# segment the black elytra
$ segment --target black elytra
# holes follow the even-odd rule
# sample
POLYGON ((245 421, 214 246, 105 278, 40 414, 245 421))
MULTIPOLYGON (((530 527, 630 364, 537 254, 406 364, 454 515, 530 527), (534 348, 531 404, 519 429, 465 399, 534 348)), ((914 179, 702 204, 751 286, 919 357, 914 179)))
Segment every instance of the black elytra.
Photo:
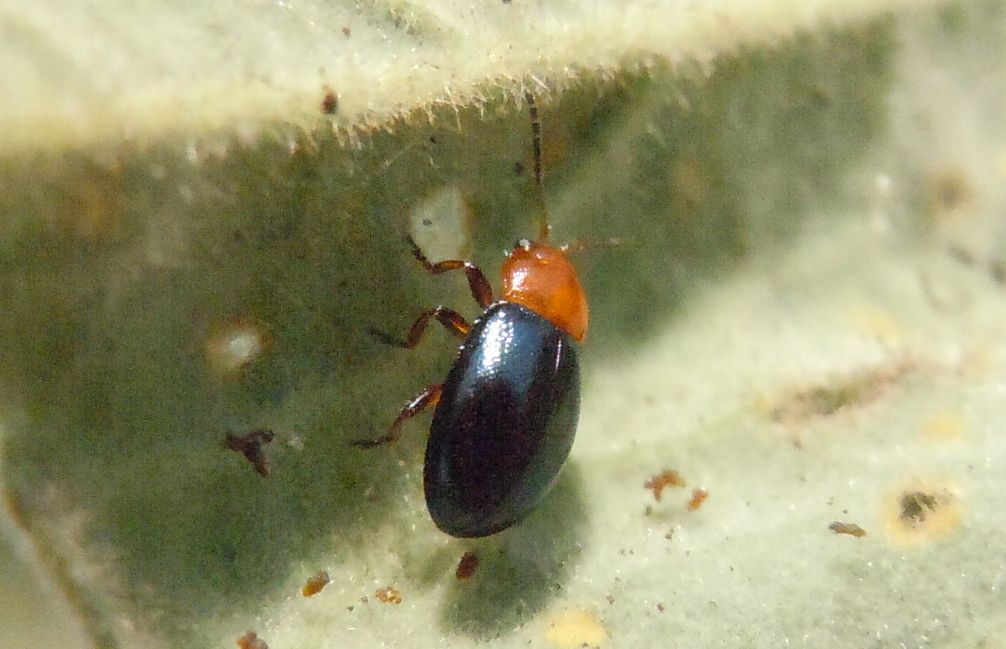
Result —
POLYGON ((469 332, 443 387, 434 415, 425 455, 424 488, 428 510, 439 530, 456 537, 481 537, 491 535, 522 521, 554 485, 573 444, 579 414, 580 382, 577 349, 571 337, 540 315, 520 305, 504 301, 489 306, 469 332))

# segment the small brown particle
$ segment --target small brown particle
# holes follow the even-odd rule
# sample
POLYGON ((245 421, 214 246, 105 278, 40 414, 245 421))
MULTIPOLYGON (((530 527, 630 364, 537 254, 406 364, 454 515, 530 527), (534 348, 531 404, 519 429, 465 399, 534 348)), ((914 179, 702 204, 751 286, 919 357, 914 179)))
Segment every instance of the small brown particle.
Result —
POLYGON ((351 31, 350 27, 346 26, 343 26, 341 30, 345 37, 349 38, 351 35, 351 31))
POLYGON ((237 640, 237 646, 241 649, 268 649, 268 645, 264 640, 260 639, 254 631, 248 631, 237 640))
POLYGON ((866 531, 861 527, 858 524, 845 522, 840 522, 836 521, 829 525, 829 529, 830 529, 837 534, 843 534, 853 536, 859 538, 866 536, 866 531))
POLYGON ((687 506, 689 511, 694 511, 700 508, 704 502, 708 497, 709 494, 707 490, 703 488, 697 488, 692 491, 691 497, 687 506))
POLYGON ((325 87, 325 92, 321 104, 321 110, 322 114, 330 115, 335 113, 338 107, 338 98, 335 92, 331 88, 325 87))
POLYGON ((310 597, 315 595, 321 591, 330 581, 330 577, 326 571, 321 571, 316 574, 308 578, 302 589, 302 595, 305 597, 310 597))
POLYGON ((938 503, 937 499, 934 495, 920 491, 914 491, 903 494, 901 501, 901 512, 900 516, 902 520, 920 523, 925 522, 928 513, 936 509, 938 503))
POLYGON ((664 604, 662 603, 657 603, 656 607, 658 611, 662 613, 666 611, 664 604))
POLYGON ((666 469, 660 473, 653 476, 643 484, 644 488, 649 489, 653 492, 654 499, 658 502, 661 500, 663 490, 669 486, 680 487, 684 487, 686 483, 677 472, 669 469, 666 469))
POLYGON ((606 594, 606 599, 609 604, 613 604, 615 602, 615 598, 612 595, 608 594, 607 596, 606 594))
POLYGON ((479 566, 479 558, 473 551, 467 551, 462 556, 457 567, 455 575, 458 580, 462 580, 467 579, 473 575, 479 566))
POLYGON ((374 594, 381 603, 400 604, 402 600, 400 591, 392 586, 389 586, 377 589, 374 594))
POLYGON ((928 181, 928 200, 931 213, 936 218, 956 217, 967 211, 975 202, 975 192, 968 175, 964 170, 947 168, 932 173, 928 181))
POLYGON ((251 432, 245 435, 235 435, 228 433, 225 438, 224 443, 225 447, 231 450, 242 453, 260 475, 264 477, 269 476, 270 468, 268 461, 263 452, 262 445, 271 442, 275 436, 269 428, 251 432))

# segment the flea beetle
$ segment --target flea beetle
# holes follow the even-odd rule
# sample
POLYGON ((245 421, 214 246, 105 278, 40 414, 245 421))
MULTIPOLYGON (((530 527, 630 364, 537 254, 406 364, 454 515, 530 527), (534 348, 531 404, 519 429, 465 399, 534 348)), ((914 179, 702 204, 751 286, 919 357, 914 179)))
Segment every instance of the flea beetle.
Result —
POLYGON ((472 325, 456 312, 442 306, 422 312, 402 342, 375 330, 371 332, 384 342, 407 349, 415 347, 432 319, 465 340, 444 383, 430 385, 404 406, 383 438, 353 442, 359 447, 371 447, 395 440, 404 421, 428 408, 436 406, 425 455, 424 488, 428 510, 439 530, 456 537, 483 537, 502 531, 523 520, 554 484, 572 446, 579 414, 580 384, 577 343, 585 337, 589 311, 583 289, 563 247, 549 246, 549 226, 542 193, 541 130, 534 97, 527 94, 533 137, 534 173, 542 225, 537 241, 520 240, 502 265, 503 298, 494 301, 490 284, 480 269, 470 261, 450 260, 431 263, 410 239, 413 254, 426 270, 435 275, 463 268, 471 291, 483 312, 472 325))

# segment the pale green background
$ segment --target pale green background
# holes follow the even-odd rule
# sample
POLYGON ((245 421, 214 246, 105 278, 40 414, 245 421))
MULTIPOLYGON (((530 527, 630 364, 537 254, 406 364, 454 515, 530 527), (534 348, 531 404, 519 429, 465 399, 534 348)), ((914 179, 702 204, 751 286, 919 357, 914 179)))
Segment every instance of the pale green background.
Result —
POLYGON ((0 8, 4 20, 1 131, 7 144, 0 168, 0 317, 4 495, 20 516, 5 519, 3 623, 20 646, 228 646, 252 628, 273 647, 549 646, 548 627, 564 609, 585 610, 606 630, 603 646, 997 647, 1003 630, 1002 487, 1004 191, 1004 7, 1002 3, 532 3, 508 5, 317 4, 151 5, 139 19, 108 3, 0 8), (438 253, 469 252, 494 278, 504 247, 534 231, 534 203, 527 174, 530 140, 521 88, 537 92, 544 124, 547 199, 558 239, 625 240, 576 257, 591 300, 592 325, 583 349, 585 389, 577 445, 558 490, 524 526, 474 544, 444 537, 427 520, 419 482, 425 421, 394 447, 362 453, 345 442, 380 432, 405 398, 447 371, 453 342, 436 331, 413 353, 380 347, 366 328, 404 328, 418 309, 443 301, 475 316, 461 278, 429 278, 416 267, 401 239, 409 231, 438 253), (203 352, 209 337, 239 318, 269 335, 270 349, 237 375, 221 376, 203 352), (225 432, 276 429, 266 480, 220 444, 225 432), (668 490, 659 504, 641 483, 666 466, 712 494, 700 511, 686 511, 687 491, 668 490), (921 490, 939 501, 915 532, 899 521, 904 495, 921 490), (468 548, 484 559, 472 581, 456 583, 453 567, 468 548), (324 568, 334 582, 314 599, 298 595, 305 578, 324 568), (401 606, 376 603, 373 591, 392 583, 404 593, 401 606), (837 536, 827 528, 834 521, 857 522, 867 537, 837 536), (341 97, 336 116, 319 114, 326 85, 341 97))

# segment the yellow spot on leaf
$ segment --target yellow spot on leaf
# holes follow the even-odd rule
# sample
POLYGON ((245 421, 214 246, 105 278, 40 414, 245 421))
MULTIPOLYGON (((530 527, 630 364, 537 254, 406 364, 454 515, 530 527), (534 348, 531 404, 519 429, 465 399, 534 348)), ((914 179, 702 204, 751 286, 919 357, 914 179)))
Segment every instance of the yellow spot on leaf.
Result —
POLYGON ((585 646, 597 646, 607 638, 607 633, 593 612, 573 609, 563 611, 554 615, 549 622, 549 626, 544 637, 555 646, 566 649, 585 646))
POLYGON ((853 312, 853 320, 857 328, 871 337, 887 343, 898 342, 902 337, 902 329, 889 313, 876 308, 866 307, 860 308, 853 312))
POLYGON ((884 509, 885 526, 889 540, 896 545, 921 545, 944 538, 960 526, 962 511, 962 504, 960 496, 956 489, 949 485, 931 481, 913 481, 892 493, 887 499, 884 509))
POLYGON ((933 417, 925 422, 922 428, 924 436, 928 439, 935 442, 943 442, 957 440, 963 438, 966 432, 964 423, 958 415, 950 413, 945 413, 933 417))

